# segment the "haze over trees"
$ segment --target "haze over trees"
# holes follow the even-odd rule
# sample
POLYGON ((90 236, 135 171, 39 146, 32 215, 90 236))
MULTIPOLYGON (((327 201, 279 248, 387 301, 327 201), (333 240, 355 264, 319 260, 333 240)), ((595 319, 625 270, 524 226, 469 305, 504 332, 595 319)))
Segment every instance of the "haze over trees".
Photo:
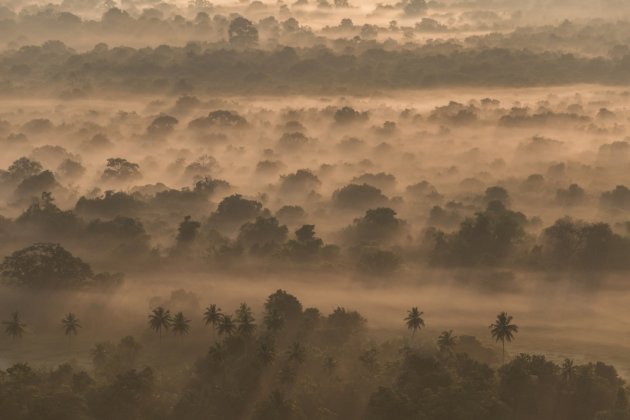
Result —
POLYGON ((628 107, 630 72, 630 2, 618 0, 506 0, 496 1, 412 0, 172 1, 126 0, 0 0, 0 310, 0 420, 332 419, 539 420, 628 420, 630 257, 630 111, 628 107))

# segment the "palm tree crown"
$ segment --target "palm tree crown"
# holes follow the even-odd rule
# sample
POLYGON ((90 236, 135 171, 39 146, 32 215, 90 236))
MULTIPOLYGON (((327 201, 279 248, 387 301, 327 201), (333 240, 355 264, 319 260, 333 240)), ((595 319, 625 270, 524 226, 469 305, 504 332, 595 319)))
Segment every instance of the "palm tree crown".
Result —
POLYGON ((62 325, 66 336, 77 335, 78 333, 78 329, 82 327, 78 319, 74 313, 68 313, 65 318, 62 319, 62 325))
POLYGON ((409 310, 406 318, 404 319, 406 323, 408 329, 412 330, 412 338, 415 332, 425 326, 424 320, 422 318, 423 312, 419 311, 418 307, 414 307, 409 310))
POLYGON ((190 329, 190 320, 185 318, 184 314, 180 311, 180 312, 176 313, 172 320, 171 327, 173 333, 181 336, 187 334, 190 329))
POLYGON ((149 324, 151 329, 159 333, 161 338, 162 330, 167 330, 171 326, 172 318, 169 310, 167 310, 160 306, 152 311, 152 312, 149 316, 149 324))
POLYGON ((454 353, 454 349, 456 345, 457 341, 457 337, 453 335, 453 330, 442 332, 438 338, 437 343, 440 353, 451 355, 454 353))
POLYGON ((13 312, 9 321, 2 322, 6 326, 5 330, 6 334, 15 339, 21 338, 25 331, 26 325, 20 320, 18 312, 13 312))
POLYGON ((500 341, 502 342, 502 359, 504 364, 505 358, 505 341, 510 342, 514 339, 514 335, 518 332, 518 326, 511 323, 513 318, 506 312, 502 312, 498 314, 495 322, 489 326, 492 336, 497 342, 500 341))
POLYGON ((221 319, 223 315, 220 308, 215 304, 210 304, 206 309, 204 313, 204 321, 206 325, 211 325, 216 328, 221 319))
POLYGON ((219 323, 217 328, 220 335, 231 335, 235 332, 236 328, 236 325, 233 320, 232 316, 228 315, 224 315, 219 323))
POLYGON ((256 327, 254 317, 251 309, 246 303, 242 303, 239 308, 236 312, 236 321, 238 324, 238 330, 240 334, 245 335, 251 335, 254 331, 256 327))

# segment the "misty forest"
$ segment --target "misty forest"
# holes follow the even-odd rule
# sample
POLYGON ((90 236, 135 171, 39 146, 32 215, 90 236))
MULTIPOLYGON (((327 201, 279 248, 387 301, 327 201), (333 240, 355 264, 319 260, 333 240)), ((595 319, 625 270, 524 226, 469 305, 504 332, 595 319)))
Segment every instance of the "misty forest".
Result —
POLYGON ((0 420, 630 420, 630 1, 621 0, 0 0, 0 420))

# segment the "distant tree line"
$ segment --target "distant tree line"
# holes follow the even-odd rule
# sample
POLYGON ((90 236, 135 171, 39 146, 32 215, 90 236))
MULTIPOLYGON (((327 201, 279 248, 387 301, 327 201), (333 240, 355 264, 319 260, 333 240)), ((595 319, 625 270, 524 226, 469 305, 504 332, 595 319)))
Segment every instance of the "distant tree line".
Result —
POLYGON ((237 92, 320 92, 324 89, 337 92, 341 89, 349 92, 368 89, 408 89, 447 86, 539 86, 583 83, 624 84, 630 81, 630 54, 609 58, 594 58, 554 52, 534 52, 526 50, 497 48, 476 48, 468 49, 446 45, 414 47, 404 51, 391 51, 377 47, 357 54, 336 53, 325 47, 301 48, 280 47, 271 51, 215 48, 194 43, 181 47, 163 45, 155 48, 99 47, 85 53, 78 53, 59 42, 48 42, 40 46, 23 47, 14 51, 0 53, 0 72, 3 94, 22 94, 47 92, 75 97, 103 90, 133 93, 184 93, 192 91, 222 93, 237 92), (63 75, 74 75, 69 79, 63 75))

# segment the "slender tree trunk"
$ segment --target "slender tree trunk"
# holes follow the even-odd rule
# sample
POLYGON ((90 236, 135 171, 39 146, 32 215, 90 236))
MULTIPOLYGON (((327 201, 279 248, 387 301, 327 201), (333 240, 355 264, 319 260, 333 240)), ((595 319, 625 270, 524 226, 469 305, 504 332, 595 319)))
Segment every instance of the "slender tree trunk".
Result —
POLYGON ((502 365, 506 364, 505 363, 505 341, 503 338, 502 343, 502 365))

